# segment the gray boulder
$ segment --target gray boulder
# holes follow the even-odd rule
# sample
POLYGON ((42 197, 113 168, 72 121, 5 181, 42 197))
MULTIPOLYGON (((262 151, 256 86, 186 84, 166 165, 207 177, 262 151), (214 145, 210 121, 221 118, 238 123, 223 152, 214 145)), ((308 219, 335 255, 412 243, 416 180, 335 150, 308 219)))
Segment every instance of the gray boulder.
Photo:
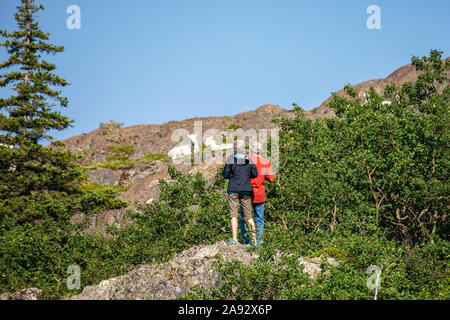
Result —
MULTIPOLYGON (((169 262, 153 265, 141 265, 124 275, 102 281, 98 285, 86 287, 81 294, 67 298, 71 300, 135 300, 148 299, 155 300, 162 299, 166 300, 177 299, 188 293, 194 284, 204 289, 220 286, 219 275, 210 264, 222 258, 226 261, 236 259, 249 266, 258 256, 248 252, 247 247, 241 244, 231 244, 224 242, 219 242, 212 245, 196 245, 176 255, 169 262)), ((316 279, 321 270, 321 258, 306 258, 300 257, 298 260, 299 264, 304 266, 303 271, 309 275, 312 279, 316 279)), ((280 251, 274 258, 274 264, 278 263, 283 255, 280 251)), ((338 265, 337 261, 329 257, 326 261, 332 265, 338 265)))
POLYGON ((213 245, 198 245, 184 251, 176 255, 168 262, 151 266, 147 265, 142 265, 124 275, 106 280, 102 281, 97 286, 89 286, 84 289, 81 294, 68 298, 72 300, 126 300, 131 299, 136 300, 149 299, 154 300, 165 299, 176 299, 187 293, 193 285, 197 285, 205 289, 220 285, 218 273, 211 268, 211 263, 221 258, 227 261, 231 260, 235 258, 248 266, 255 257, 247 252, 245 246, 241 244, 229 244, 225 242, 219 242, 213 245))
POLYGON ((41 290, 37 288, 28 288, 12 293, 5 293, 0 295, 0 300, 39 300, 41 295, 42 295, 42 290, 41 290))

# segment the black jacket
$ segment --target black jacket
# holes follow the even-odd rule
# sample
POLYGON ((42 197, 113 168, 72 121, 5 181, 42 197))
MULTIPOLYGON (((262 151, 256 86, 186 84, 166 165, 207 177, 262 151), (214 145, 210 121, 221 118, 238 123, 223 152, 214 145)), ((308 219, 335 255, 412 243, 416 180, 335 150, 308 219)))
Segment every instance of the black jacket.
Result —
POLYGON ((227 192, 242 192, 240 191, 248 192, 252 192, 253 189, 249 179, 256 178, 258 175, 257 168, 250 158, 246 155, 240 154, 235 154, 228 157, 222 175, 225 179, 229 179, 228 187, 227 192))

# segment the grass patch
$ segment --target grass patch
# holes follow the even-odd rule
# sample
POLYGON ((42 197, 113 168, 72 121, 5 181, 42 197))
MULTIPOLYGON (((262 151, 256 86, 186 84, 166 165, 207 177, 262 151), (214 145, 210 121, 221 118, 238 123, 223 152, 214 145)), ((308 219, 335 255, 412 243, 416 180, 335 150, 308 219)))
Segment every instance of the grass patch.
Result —
POLYGON ((88 167, 87 169, 91 170, 99 167, 103 168, 107 168, 115 170, 118 169, 128 169, 132 167, 136 162, 136 160, 115 160, 111 161, 101 162, 88 167))
POLYGON ((113 190, 120 193, 121 191, 122 193, 125 189, 125 188, 119 185, 106 185, 94 183, 87 183, 82 186, 82 188, 85 190, 99 192, 103 192, 107 190, 113 190))
POLYGON ((135 149, 133 146, 129 145, 117 145, 115 146, 110 146, 106 148, 106 151, 116 153, 122 153, 128 155, 128 156, 132 154, 135 150, 135 149))
POLYGON ((97 168, 108 168, 113 170, 122 169, 128 169, 138 164, 148 164, 153 161, 171 162, 171 158, 167 155, 162 153, 149 153, 139 158, 134 160, 128 159, 129 156, 122 153, 123 154, 117 154, 106 157, 106 161, 97 163, 87 162, 83 166, 88 170, 93 170, 97 168))
POLYGON ((108 156, 107 156, 106 160, 109 161, 118 161, 127 160, 129 156, 124 154, 116 154, 108 156))
POLYGON ((236 130, 242 128, 241 126, 235 124, 231 124, 227 129, 228 130, 236 130))
POLYGON ((148 153, 137 160, 139 160, 144 161, 142 162, 147 163, 153 161, 159 161, 168 162, 172 159, 167 155, 162 153, 148 153))

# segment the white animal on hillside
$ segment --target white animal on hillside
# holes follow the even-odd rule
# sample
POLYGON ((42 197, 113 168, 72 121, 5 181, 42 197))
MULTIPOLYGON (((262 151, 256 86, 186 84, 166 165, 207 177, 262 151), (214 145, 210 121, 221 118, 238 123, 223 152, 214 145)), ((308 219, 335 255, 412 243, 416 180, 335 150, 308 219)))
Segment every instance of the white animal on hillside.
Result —
MULTIPOLYGON (((367 103, 368 101, 367 97, 367 93, 365 92, 363 92, 362 95, 364 101, 363 105, 367 103)), ((391 101, 389 100, 384 100, 383 102, 382 100, 382 105, 390 105, 391 103, 391 101)), ((398 94, 397 97, 398 99, 398 94)))
POLYGON ((189 155, 191 154, 200 151, 199 146, 196 135, 189 135, 188 137, 190 141, 191 142, 187 145, 183 145, 172 148, 168 153, 169 156, 173 159, 183 156, 189 155))
POLYGON ((229 149, 233 148, 233 144, 223 144, 217 145, 214 137, 212 136, 208 136, 205 140, 205 145, 211 147, 212 151, 222 150, 229 149))
MULTIPOLYGON (((368 93, 364 92, 362 94, 363 101, 362 105, 365 105, 366 104, 368 100, 367 98, 367 94, 368 93)), ((361 98, 361 93, 360 96, 361 98)))

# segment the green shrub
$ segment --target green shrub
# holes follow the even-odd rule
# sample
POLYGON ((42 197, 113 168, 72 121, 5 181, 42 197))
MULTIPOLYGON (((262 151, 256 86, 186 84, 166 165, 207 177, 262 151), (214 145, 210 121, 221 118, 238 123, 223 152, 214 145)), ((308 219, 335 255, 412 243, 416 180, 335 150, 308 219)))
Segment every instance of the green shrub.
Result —
POLYGON ((101 123, 99 124, 99 128, 110 129, 114 129, 121 128, 123 125, 123 123, 118 122, 114 120, 109 120, 109 121, 105 123, 101 123))
POLYGON ((227 129, 228 130, 237 130, 243 127, 240 126, 235 124, 231 124, 227 129))
POLYGON ((310 254, 311 259, 313 257, 320 257, 323 255, 337 259, 338 261, 345 262, 347 259, 347 255, 349 253, 345 250, 340 249, 336 248, 330 248, 326 247, 322 249, 317 251, 311 255, 310 254))
POLYGON ((13 292, 31 286, 41 288, 45 299, 59 298, 75 294, 80 291, 67 290, 66 281, 68 276, 66 272, 69 265, 78 265, 82 271, 82 287, 95 284, 102 280, 122 274, 137 264, 167 261, 172 255, 199 243, 211 244, 227 238, 228 217, 226 213, 226 203, 222 193, 224 184, 217 183, 206 188, 206 182, 200 174, 185 177, 173 168, 169 168, 169 173, 177 183, 170 185, 161 179, 162 200, 146 206, 138 206, 137 211, 128 211, 127 216, 135 222, 126 228, 120 229, 113 226, 107 228, 114 237, 106 238, 95 234, 87 234, 83 232, 87 225, 87 221, 75 225, 68 221, 74 212, 85 213, 88 217, 101 211, 123 207, 126 203, 114 199, 120 191, 119 187, 85 184, 78 199, 63 199, 57 203, 51 196, 46 204, 41 198, 34 207, 28 204, 19 206, 28 208, 26 216, 38 216, 43 220, 38 224, 26 223, 18 224, 17 219, 11 218, 14 224, 9 225, 3 219, 0 236, 0 292, 13 292), (39 215, 32 211, 38 209, 39 215), (191 210, 189 206, 198 206, 191 210))
POLYGON ((265 218, 266 226, 261 256, 250 268, 235 262, 218 264, 223 286, 206 291, 196 288, 183 298, 222 299, 373 299, 373 292, 367 288, 367 268, 372 265, 382 267, 381 282, 378 299, 449 299, 448 189, 449 143, 448 139, 450 92, 448 75, 450 60, 442 62, 440 53, 432 50, 430 57, 421 59, 413 58, 413 63, 419 71, 418 81, 397 87, 393 85, 387 86, 383 95, 379 95, 373 89, 369 91, 366 104, 361 104, 355 91, 349 86, 345 87, 346 97, 334 96, 329 105, 336 112, 337 118, 308 121, 300 108, 295 108, 296 118, 275 121, 280 127, 280 168, 275 183, 268 184, 265 218), (340 264, 321 276, 313 283, 298 272, 295 261, 285 261, 284 267, 274 266, 271 260, 275 249, 297 256, 316 256, 326 254, 339 260, 340 264), (390 100, 392 104, 383 104, 383 100, 390 100))

